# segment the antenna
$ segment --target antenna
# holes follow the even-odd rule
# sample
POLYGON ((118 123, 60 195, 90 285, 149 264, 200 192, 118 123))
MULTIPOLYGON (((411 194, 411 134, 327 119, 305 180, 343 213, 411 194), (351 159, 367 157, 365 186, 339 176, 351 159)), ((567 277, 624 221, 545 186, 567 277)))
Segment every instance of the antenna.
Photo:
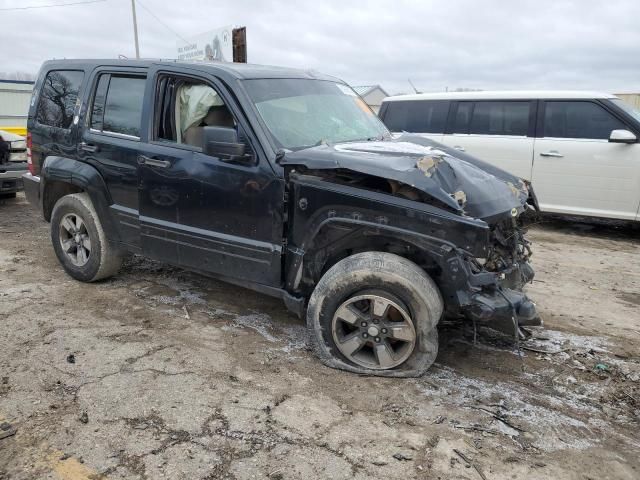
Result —
POLYGON ((415 86, 411 80, 412 79, 408 79, 408 81, 416 94, 422 93, 423 92, 418 91, 415 86))

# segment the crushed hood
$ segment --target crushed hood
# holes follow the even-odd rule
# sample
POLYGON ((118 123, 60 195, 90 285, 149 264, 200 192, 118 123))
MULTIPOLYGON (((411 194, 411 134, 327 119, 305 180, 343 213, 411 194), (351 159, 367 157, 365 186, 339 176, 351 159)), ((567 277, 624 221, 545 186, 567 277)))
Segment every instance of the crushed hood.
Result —
POLYGON ((281 165, 300 165, 312 169, 344 169, 397 181, 415 188, 465 215, 485 219, 516 210, 521 213, 528 198, 528 189, 522 180, 483 161, 423 137, 412 135, 404 135, 388 140, 343 143, 334 145, 323 145, 288 153, 282 158, 281 165))

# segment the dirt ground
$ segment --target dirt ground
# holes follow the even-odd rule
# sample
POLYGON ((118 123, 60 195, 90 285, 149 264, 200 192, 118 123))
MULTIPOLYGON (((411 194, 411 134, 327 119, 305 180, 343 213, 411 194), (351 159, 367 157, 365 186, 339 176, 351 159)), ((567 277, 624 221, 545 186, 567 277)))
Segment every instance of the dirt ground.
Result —
POLYGON ((384 379, 359 376, 323 367, 309 351, 302 322, 288 314, 283 304, 274 299, 134 256, 116 278, 96 284, 80 284, 63 273, 50 246, 48 226, 19 194, 18 199, 0 202, 0 425, 0 439, 15 427, 17 433, 0 440, 0 479, 297 479, 325 478, 444 479, 640 479, 640 234, 630 229, 588 225, 552 220, 532 228, 536 280, 527 290, 539 306, 546 327, 534 330, 535 339, 522 344, 522 359, 509 340, 482 329, 474 346, 472 328, 451 324, 440 325, 440 355, 428 374, 420 379, 384 379))

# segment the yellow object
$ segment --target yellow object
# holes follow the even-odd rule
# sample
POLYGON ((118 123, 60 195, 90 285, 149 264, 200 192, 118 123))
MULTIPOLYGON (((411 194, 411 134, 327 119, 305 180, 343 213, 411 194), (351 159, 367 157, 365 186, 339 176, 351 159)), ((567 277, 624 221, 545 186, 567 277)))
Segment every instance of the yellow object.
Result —
POLYGON ((16 127, 0 126, 0 130, 2 130, 22 136, 26 136, 27 132, 27 128, 25 127, 16 127))

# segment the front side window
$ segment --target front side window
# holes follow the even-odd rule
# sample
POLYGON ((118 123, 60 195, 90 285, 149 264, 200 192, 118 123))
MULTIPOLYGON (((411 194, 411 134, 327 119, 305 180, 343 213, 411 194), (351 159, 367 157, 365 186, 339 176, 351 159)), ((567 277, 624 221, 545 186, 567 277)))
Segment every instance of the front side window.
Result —
POLYGON ((234 117, 216 90, 209 85, 197 80, 168 76, 161 76, 156 86, 156 119, 154 131, 154 140, 164 141, 203 148, 204 127, 215 127, 236 128, 236 123, 234 117))
POLYGON ((430 133, 438 134, 444 132, 449 108, 449 101, 441 100, 423 101, 400 100, 388 102, 383 119, 386 126, 393 132, 430 133))
POLYGON ((483 101, 475 103, 469 127, 469 133, 473 134, 488 135, 517 136, 527 136, 529 121, 530 102, 526 101, 483 101))
POLYGON ((36 121, 41 124, 57 128, 66 129, 70 128, 73 121, 75 107, 84 75, 83 71, 58 70, 56 71, 50 71, 45 77, 36 113, 36 121))
POLYGON ((146 77, 111 74, 101 74, 95 92, 90 123, 91 129, 103 132, 121 134, 140 138, 141 117, 146 77))
POLYGON ((386 127, 356 93, 346 85, 330 81, 299 79, 252 79, 243 81, 247 91, 256 109, 266 126, 276 147, 291 150, 298 150, 326 143, 331 144, 354 141, 387 138, 390 134, 386 127))
POLYGON ((601 106, 589 101, 547 101, 545 106, 544 123, 544 137, 563 138, 608 139, 614 129, 626 129, 626 126, 601 106))

